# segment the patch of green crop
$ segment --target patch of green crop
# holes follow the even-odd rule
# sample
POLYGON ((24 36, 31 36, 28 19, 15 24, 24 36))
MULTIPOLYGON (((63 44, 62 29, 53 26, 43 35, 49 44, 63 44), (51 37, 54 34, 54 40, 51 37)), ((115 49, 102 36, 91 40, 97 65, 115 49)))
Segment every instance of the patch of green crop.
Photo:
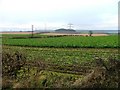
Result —
POLYGON ((40 60, 50 63, 60 65, 62 66, 67 65, 79 65, 91 62, 96 58, 94 57, 100 57, 106 60, 110 57, 113 56, 117 58, 118 54, 118 50, 116 49, 98 49, 90 48, 92 49, 88 48, 90 49, 84 48, 42 48, 21 47, 9 46, 5 46, 4 45, 3 50, 7 50, 11 52, 18 51, 25 52, 26 56, 27 56, 27 60, 30 61, 36 60, 40 60))
MULTIPOLYGON (((114 70, 114 64, 108 62, 108 60, 112 60, 110 61, 113 62, 116 60, 118 60, 118 52, 117 48, 106 48, 102 49, 98 48, 46 48, 32 47, 28 47, 8 46, 3 46, 3 49, 1 49, 7 53, 1 58, 9 58, 10 56, 10 60, 11 60, 15 58, 14 63, 15 62, 13 65, 12 64, 11 62, 11 66, 15 66, 14 65, 15 63, 18 64, 17 67, 21 63, 16 63, 17 60, 20 60, 16 58, 18 57, 19 59, 21 56, 21 55, 25 55, 25 62, 24 66, 19 69, 18 70, 16 74, 16 78, 12 79, 9 79, 8 75, 5 76, 4 74, 3 79, 3 84, 6 89, 6 87, 23 88, 61 88, 66 87, 64 88, 83 87, 87 87, 86 84, 89 87, 101 84, 102 87, 117 87, 117 83, 118 81, 116 72, 118 72, 114 70), (97 65, 93 62, 96 61, 97 63, 98 59, 95 58, 99 58, 103 60, 105 65, 101 66, 101 68, 99 68, 102 63, 102 61, 99 63, 98 61, 97 65), (19 57, 14 53, 14 52, 20 52, 22 53, 19 57), (102 71, 105 71, 105 67, 106 65, 110 72, 107 71, 105 72, 102 71), (110 70, 112 70, 116 73, 111 74, 112 71, 110 70), (96 71, 96 66, 99 69, 97 70, 96 71), (15 57, 14 58, 14 54, 15 54, 15 57), (94 70, 95 72, 92 71, 94 70), (108 73, 107 75, 106 72, 108 73), (92 80, 92 84, 91 82, 92 80)), ((10 72, 6 73, 6 74, 10 74, 8 73, 10 72)), ((8 70, 10 69, 8 68, 7 68, 8 70)))
POLYGON ((17 46, 21 46, 36 47, 53 47, 68 48, 115 48, 119 47, 118 42, 118 36, 116 35, 112 35, 110 36, 101 36, 91 37, 77 36, 73 36, 57 37, 41 38, 34 38, 18 39, 13 39, 9 38, 5 39, 4 37, 3 41, 3 45, 17 46))

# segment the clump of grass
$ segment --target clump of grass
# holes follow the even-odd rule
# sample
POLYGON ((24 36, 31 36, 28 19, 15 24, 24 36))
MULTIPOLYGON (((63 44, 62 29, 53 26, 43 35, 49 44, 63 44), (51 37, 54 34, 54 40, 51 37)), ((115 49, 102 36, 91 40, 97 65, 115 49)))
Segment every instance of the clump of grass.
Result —
POLYGON ((26 61, 26 57, 23 52, 17 51, 13 52, 9 50, 5 50, 7 51, 3 51, 2 56, 2 72, 3 70, 2 74, 3 78, 2 76, 3 80, 2 81, 3 83, 2 88, 25 88, 23 87, 27 88, 31 86, 31 85, 36 86, 34 85, 33 84, 34 83, 35 85, 35 82, 34 81, 37 76, 38 73, 46 67, 47 66, 43 63, 45 62, 39 61, 26 61), (32 81, 34 82, 32 84, 30 83, 32 81))
POLYGON ((14 84, 14 88, 21 88, 22 85, 22 88, 66 88, 71 87, 71 86, 74 82, 74 81, 83 77, 82 75, 78 75, 63 73, 51 71, 43 70, 39 72, 35 75, 31 73, 34 71, 32 71, 28 74, 30 74, 30 77, 28 79, 22 80, 14 84))
POLYGON ((21 67, 23 67, 25 65, 26 57, 22 54, 19 52, 13 52, 15 53, 7 52, 3 51, 2 56, 2 75, 5 76, 14 77, 12 78, 16 77, 16 75, 19 69, 20 71, 21 67))
POLYGON ((2 83, 3 81, 2 87, 5 88, 11 88, 13 83, 17 76, 18 71, 25 65, 26 59, 25 55, 21 54, 23 53, 17 52, 3 51, 2 54, 2 78, 3 76, 2 83))
POLYGON ((92 72, 86 76, 81 80, 76 80, 76 81, 73 85, 74 87, 91 88, 118 88, 119 84, 119 81, 118 74, 120 71, 119 71, 120 69, 119 64, 120 66, 120 61, 118 60, 113 59, 115 58, 109 58, 107 62, 107 63, 106 65, 106 61, 102 60, 104 59, 98 58, 96 61, 96 65, 92 72))

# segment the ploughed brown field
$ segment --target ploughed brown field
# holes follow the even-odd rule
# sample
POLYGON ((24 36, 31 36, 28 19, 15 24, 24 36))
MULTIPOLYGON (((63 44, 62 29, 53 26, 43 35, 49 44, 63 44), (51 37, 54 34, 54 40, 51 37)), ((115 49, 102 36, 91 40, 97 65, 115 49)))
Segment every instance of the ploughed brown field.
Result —
MULTIPOLYGON (((89 36, 89 34, 71 34, 59 33, 42 33, 45 35, 72 35, 85 36, 89 36)), ((108 34, 92 34, 92 36, 108 36, 108 34)))
POLYGON ((33 32, 0 32, 0 34, 31 34, 33 32))
MULTIPOLYGON (((53 33, 49 32, 51 33, 40 33, 43 35, 52 35, 50 36, 54 35, 52 36, 57 35, 72 35, 85 36, 89 36, 89 34, 75 34, 63 33, 55 33, 51 32, 53 33)), ((31 32, 0 32, 0 34, 31 34, 31 32)), ((100 33, 101 34, 92 34, 92 36, 110 36, 108 34, 104 34, 100 33)), ((36 33, 35 31, 34 34, 36 33)))

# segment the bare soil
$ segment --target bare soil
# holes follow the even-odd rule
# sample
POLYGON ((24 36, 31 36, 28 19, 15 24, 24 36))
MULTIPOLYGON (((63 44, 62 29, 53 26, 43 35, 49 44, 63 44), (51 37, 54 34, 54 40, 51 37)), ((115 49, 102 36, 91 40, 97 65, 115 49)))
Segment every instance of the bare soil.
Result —
MULTIPOLYGON (((89 36, 89 34, 73 34, 61 33, 42 33, 45 35, 67 35, 80 36, 89 36)), ((110 36, 107 34, 92 34, 92 36, 110 36)))
MULTIPOLYGON (((0 32, 0 34, 31 34, 33 32, 0 32)), ((34 33, 35 33, 35 32, 34 31, 34 33)))
MULTIPOLYGON (((74 34, 62 33, 40 33, 43 35, 49 35, 53 36, 60 35, 67 35, 80 36, 89 36, 89 34, 74 34)), ((0 32, 0 34, 31 34, 33 32, 0 32)), ((92 36, 110 36, 107 34, 92 34, 92 36)), ((35 35, 35 32, 34 33, 35 35)))

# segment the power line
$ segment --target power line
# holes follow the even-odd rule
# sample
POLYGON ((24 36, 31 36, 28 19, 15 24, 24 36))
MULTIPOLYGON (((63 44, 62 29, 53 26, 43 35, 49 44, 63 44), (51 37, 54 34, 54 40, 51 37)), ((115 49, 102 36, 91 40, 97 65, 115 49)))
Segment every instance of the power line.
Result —
POLYGON ((68 25, 69 29, 72 29, 73 25, 74 24, 70 23, 68 25))

